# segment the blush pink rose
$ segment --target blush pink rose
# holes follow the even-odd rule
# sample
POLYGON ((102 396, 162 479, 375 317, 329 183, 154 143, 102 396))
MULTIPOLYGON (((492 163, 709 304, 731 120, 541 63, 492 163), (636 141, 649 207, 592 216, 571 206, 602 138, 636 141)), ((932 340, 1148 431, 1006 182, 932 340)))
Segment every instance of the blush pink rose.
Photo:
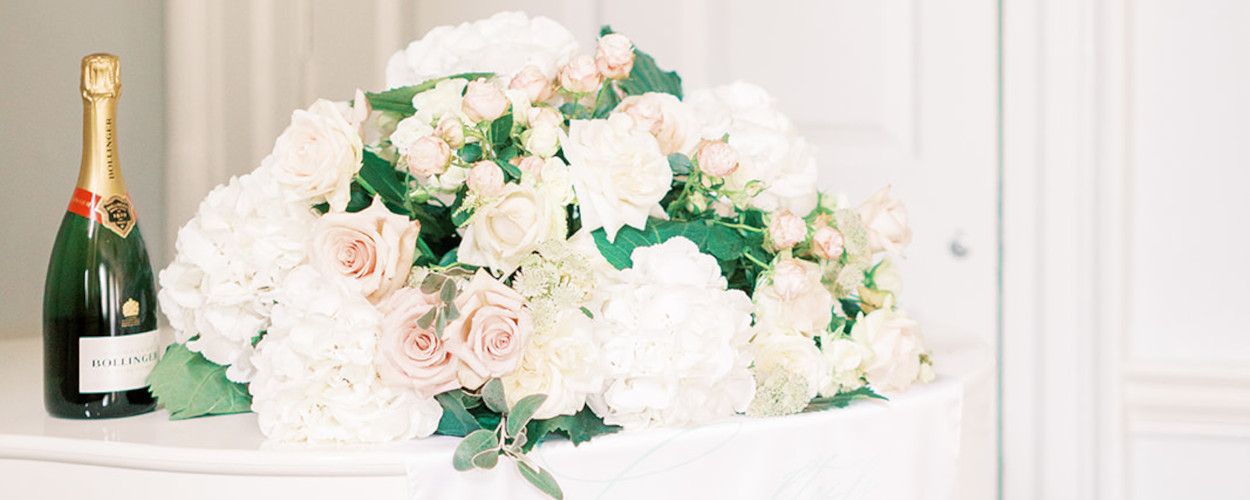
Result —
POLYGON ((528 65, 515 75, 509 84, 509 89, 521 90, 525 92, 526 96, 531 104, 544 101, 552 97, 554 93, 551 80, 536 66, 532 65, 528 65))
POLYGON ((432 327, 425 328, 419 327, 419 319, 437 305, 437 297, 414 288, 405 287, 397 291, 379 305, 378 310, 383 313, 382 327, 377 352, 377 366, 382 382, 387 385, 397 387, 410 387, 422 398, 430 398, 440 393, 461 387, 456 375, 458 362, 432 327))
POLYGON ((774 266, 773 285, 778 295, 785 299, 793 299, 799 297, 811 287, 811 281, 808 275, 808 270, 798 259, 782 259, 774 266))
POLYGON ((465 142, 464 129, 462 122, 457 118, 450 114, 446 114, 439 122, 434 130, 434 134, 443 140, 452 148, 458 149, 464 146, 465 142))
POLYGON ((597 90, 603 80, 603 76, 597 68, 593 57, 585 54, 576 57, 560 70, 559 77, 560 85, 569 92, 576 93, 587 93, 597 90))
POLYGON ((768 229, 770 238, 775 248, 779 249, 784 249, 791 248, 800 242, 806 239, 807 233, 807 226, 803 219, 796 216, 788 210, 783 209, 774 215, 768 229))
POLYGON ((424 136, 414 141, 409 147, 405 159, 409 172, 415 175, 428 176, 441 174, 445 172, 451 158, 451 150, 449 144, 440 138, 432 136, 424 136))
POLYGON ((461 316, 448 325, 445 335, 449 348, 460 360, 458 371, 459 382, 467 389, 477 389, 489 379, 508 374, 515 370, 520 362, 533 331, 533 318, 522 295, 490 276, 486 271, 479 269, 470 282, 454 302, 461 316))
POLYGON ((633 67, 635 56, 632 42, 625 36, 617 33, 613 33, 600 38, 596 53, 595 60, 597 69, 608 79, 620 79, 628 77, 633 67))
POLYGON ((355 286, 371 302, 376 304, 403 285, 409 273, 420 227, 418 222, 390 212, 378 198, 366 209, 355 213, 331 212, 321 217, 316 224, 310 245, 309 257, 312 265, 326 275, 343 277, 355 286))
POLYGON ((739 155, 735 149, 727 143, 722 141, 705 141, 697 155, 700 170, 709 175, 718 178, 727 176, 736 171, 739 165, 739 155))
POLYGON ((494 85, 483 80, 469 82, 462 101, 462 108, 466 116, 474 122, 489 121, 497 119, 506 112, 510 103, 504 92, 494 85))
POLYGON ((503 188, 504 182, 504 178, 503 173, 499 166, 492 162, 487 160, 483 160, 476 163, 469 171, 466 183, 471 191, 481 196, 492 196, 496 194, 503 188))

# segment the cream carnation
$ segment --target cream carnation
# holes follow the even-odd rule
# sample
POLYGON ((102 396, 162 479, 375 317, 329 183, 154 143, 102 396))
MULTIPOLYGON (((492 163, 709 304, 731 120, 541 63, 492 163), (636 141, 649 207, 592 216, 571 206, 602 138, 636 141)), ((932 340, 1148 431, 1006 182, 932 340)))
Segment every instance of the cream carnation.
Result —
POLYGON ((289 188, 288 193, 301 200, 328 201, 332 209, 344 210, 350 198, 350 181, 361 167, 363 155, 362 139, 355 127, 342 115, 334 103, 320 99, 307 110, 295 110, 291 123, 276 141, 273 151, 261 164, 271 166, 275 180, 289 188))
POLYGON ((533 65, 545 74, 552 75, 579 50, 576 39, 564 26, 546 17, 529 18, 526 14, 518 12, 503 12, 486 19, 457 26, 441 26, 428 31, 423 38, 413 42, 405 49, 392 56, 387 66, 387 87, 392 88, 419 84, 433 78, 454 74, 473 72, 493 72, 510 78, 527 66, 533 65))
POLYGON ((523 297, 485 272, 480 269, 456 299, 455 304, 461 316, 447 326, 446 339, 449 348, 461 362, 457 373, 461 384, 468 389, 476 389, 489 379, 504 376, 515 370, 520 361, 533 330, 533 319, 523 297))
POLYGON ((248 382, 253 374, 254 339, 268 328, 274 293, 290 270, 307 258, 306 244, 316 218, 307 203, 285 201, 281 186, 272 177, 270 167, 262 166, 251 173, 233 178, 225 185, 217 187, 202 201, 196 214, 177 234, 175 259, 160 275, 159 303, 175 332, 175 341, 185 343, 190 350, 201 353, 210 361, 227 367, 226 376, 235 382, 248 382))
POLYGON ((532 187, 522 184, 510 183, 503 186, 494 200, 475 211, 468 225, 461 229, 462 239, 458 255, 461 262, 468 264, 488 267, 506 274, 514 270, 522 258, 531 253, 544 241, 565 238, 567 231, 565 212, 557 200, 544 196, 532 187))
POLYGON ((380 200, 375 198, 370 207, 357 213, 330 212, 317 221, 310 246, 310 262, 326 275, 345 278, 349 284, 372 302, 377 303, 404 284, 411 266, 420 224, 389 211, 380 200))
POLYGON ((782 281, 765 284, 757 287, 753 298, 756 305, 756 323, 763 331, 791 331, 800 333, 810 338, 820 334, 827 328, 832 318, 832 310, 834 299, 821 283, 821 271, 817 264, 797 259, 786 259, 777 266, 785 272, 781 277, 782 281), (801 272, 800 276, 795 277, 791 268, 798 268, 801 272))
POLYGON ((869 354, 861 365, 868 383, 875 389, 882 391, 904 391, 919 377, 921 369, 920 357, 923 352, 922 335, 919 323, 887 307, 873 312, 858 319, 851 331, 851 336, 854 341, 867 349, 869 354))
POLYGON ((776 110, 772 97, 760 87, 750 84, 740 82, 714 89, 691 92, 684 101, 696 110, 696 114, 704 125, 699 137, 718 138, 725 134, 729 135, 728 143, 739 153, 739 169, 725 179, 730 189, 745 189, 749 182, 757 181, 765 188, 751 200, 751 205, 765 211, 788 209, 801 216, 808 214, 817 205, 817 165, 810 146, 800 137, 791 121, 776 110))
POLYGON ((668 191, 672 180, 672 172, 654 137, 633 127, 633 120, 626 115, 616 114, 606 120, 576 120, 571 123, 568 137, 561 140, 572 174, 574 188, 580 205, 583 227, 591 230, 603 227, 609 241, 613 241, 620 228, 627 225, 639 229, 645 228, 647 217, 668 218, 659 203, 668 191))
POLYGON ((301 266, 291 271, 274 298, 277 303, 272 310, 272 325, 258 345, 255 359, 256 373, 249 387, 261 430, 271 440, 282 441, 359 443, 404 440, 428 436, 436 430, 442 415, 441 406, 431 398, 420 397, 413 390, 386 386, 378 373, 375 360, 382 316, 369 302, 337 280, 330 280, 310 266, 301 266))
POLYGON ((621 425, 628 429, 661 426, 684 426, 695 425, 743 411, 752 399, 755 387, 749 369, 748 341, 751 335, 751 302, 742 291, 727 289, 715 258, 699 252, 695 243, 679 236, 656 246, 635 248, 632 255, 634 267, 616 272, 596 289, 592 309, 601 360, 608 371, 603 392, 588 396, 588 406, 608 424, 621 425))

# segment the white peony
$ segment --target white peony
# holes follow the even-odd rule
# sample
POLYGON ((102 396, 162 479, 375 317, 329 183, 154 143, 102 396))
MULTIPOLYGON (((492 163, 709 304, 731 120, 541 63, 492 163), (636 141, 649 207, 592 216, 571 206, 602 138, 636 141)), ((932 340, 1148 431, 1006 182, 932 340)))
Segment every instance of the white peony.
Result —
POLYGON ((621 425, 629 429, 662 426, 690 426, 744 411, 756 390, 749 368, 748 342, 751 335, 751 301, 742 291, 728 290, 714 258, 699 252, 697 246, 687 238, 675 237, 660 245, 636 248, 632 255, 635 267, 615 272, 597 288, 591 305, 601 361, 607 372, 603 391, 587 397, 588 406, 608 424, 621 425))
POLYGON ((534 65, 545 75, 555 75, 558 68, 578 53, 578 42, 565 27, 546 17, 529 18, 526 14, 518 12, 502 12, 487 19, 455 26, 441 26, 428 31, 423 38, 413 42, 405 49, 392 56, 387 66, 387 88, 393 88, 418 84, 433 78, 468 72, 493 72, 509 79, 527 66, 534 65))
POLYGON ((160 305, 175 331, 175 339, 217 364, 227 366, 226 375, 233 381, 248 382, 254 371, 251 361, 254 339, 268 328, 274 293, 290 270, 307 258, 307 242, 316 218, 307 202, 286 202, 281 187, 273 178, 270 167, 262 166, 251 173, 231 179, 227 184, 217 187, 201 202, 196 215, 177 234, 175 259, 160 275, 160 305))
POLYGON ((861 365, 867 382, 879 391, 902 391, 908 388, 921 374, 922 335, 919 323, 887 307, 859 317, 851 331, 851 338, 863 347, 867 353, 861 365))
POLYGON ((672 172, 654 137, 648 133, 635 128, 630 117, 623 114, 614 114, 607 120, 576 120, 571 123, 568 136, 560 140, 571 171, 574 188, 580 205, 583 227, 592 230, 603 227, 609 241, 614 241, 617 232, 625 225, 640 229, 644 229, 648 217, 668 218, 659 203, 669 190, 672 180, 672 172))
POLYGON ((594 334, 595 323, 577 308, 567 308, 559 314, 552 328, 535 332, 526 349, 520 364, 514 372, 501 378, 509 405, 514 405, 521 399, 532 394, 546 394, 547 399, 535 414, 535 419, 546 419, 561 415, 573 415, 584 407, 588 395, 602 389, 604 368, 600 361, 594 334))
POLYGON ((750 181, 759 181, 765 189, 751 200, 752 206, 768 212, 786 208, 798 216, 806 216, 817 205, 817 164, 811 148, 799 135, 791 121, 775 109, 773 98, 763 89, 753 84, 739 82, 713 89, 691 92, 684 101, 693 108, 704 124, 700 137, 716 139, 725 134, 729 135, 729 143, 739 154, 739 168, 726 178, 727 186, 733 189, 744 189, 750 181))
POLYGON ((376 367, 375 356, 381 329, 382 314, 363 297, 337 280, 329 280, 312 266, 300 266, 292 271, 273 298, 277 303, 272 310, 272 323, 267 334, 257 346, 255 361, 257 370, 249 388, 262 432, 272 440, 288 442, 382 442, 427 437, 436 430, 442 415, 441 406, 432 398, 421 398, 410 388, 393 388, 383 383, 376 367))
POLYGON ((755 322, 762 331, 787 331, 800 333, 809 338, 815 337, 825 331, 832 319, 832 309, 835 304, 834 298, 821 283, 821 270, 817 264, 799 259, 787 259, 776 267, 784 269, 797 269, 801 272, 795 277, 790 272, 780 273, 772 282, 756 287, 753 299, 756 306, 755 322))
POLYGON ((564 209, 557 199, 547 196, 529 185, 510 183, 505 185, 495 199, 475 211, 468 225, 461 229, 462 241, 457 255, 461 263, 489 267, 506 275, 512 272, 524 257, 532 253, 542 242, 553 239, 565 239, 567 232, 564 209))
POLYGON ((274 178, 286 187, 285 193, 295 201, 328 202, 333 210, 344 210, 350 198, 350 182, 362 165, 363 145, 359 130, 341 112, 333 102, 318 99, 308 110, 295 110, 291 123, 277 139, 273 151, 261 162, 272 169, 274 178))

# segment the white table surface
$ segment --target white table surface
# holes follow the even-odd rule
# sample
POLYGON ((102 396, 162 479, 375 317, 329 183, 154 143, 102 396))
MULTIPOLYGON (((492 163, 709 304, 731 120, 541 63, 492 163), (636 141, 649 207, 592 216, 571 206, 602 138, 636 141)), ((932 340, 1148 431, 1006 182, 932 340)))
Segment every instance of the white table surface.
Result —
MULTIPOLYGON (((406 443, 352 447, 311 447, 266 443, 252 413, 173 421, 164 410, 129 418, 89 421, 56 419, 46 415, 42 403, 42 367, 40 338, 0 341, 0 499, 73 498, 86 493, 92 498, 275 498, 432 498, 455 498, 467 493, 480 497, 537 498, 505 461, 493 471, 455 472, 451 467, 451 453, 459 439, 441 436, 406 443)), ((969 388, 992 391, 993 363, 988 348, 978 342, 960 341, 934 344, 939 380, 893 397, 889 403, 863 402, 844 409, 772 419, 733 418, 693 429, 649 431, 603 436, 576 448, 566 441, 544 442, 535 455, 555 473, 570 498, 630 498, 666 480, 674 483, 658 490, 662 498, 714 491, 712 472, 744 462, 735 455, 749 455, 756 468, 786 462, 787 449, 802 447, 771 441, 770 436, 811 436, 811 429, 830 429, 830 446, 812 449, 839 449, 840 467, 861 467, 864 444, 851 451, 836 445, 872 435, 866 427, 898 417, 929 427, 927 413, 941 413, 954 402, 954 424, 982 434, 984 423, 960 421, 960 408, 969 388)), ((952 498, 956 493, 955 476, 970 476, 968 468, 982 466, 964 457, 962 468, 924 481, 930 493, 917 492, 916 498, 952 498)), ((824 498, 831 490, 808 485, 803 497, 824 498)), ((909 460, 897 452, 903 443, 873 460, 909 460)), ((978 442, 985 436, 962 436, 963 448, 978 442)), ((849 496, 857 498, 886 498, 870 490, 849 496)), ((961 439, 957 430, 951 447, 957 461, 961 439)), ((922 437, 942 431, 916 430, 922 437)), ((894 434, 885 429, 881 439, 888 440, 894 434)), ((949 419, 950 415, 934 415, 933 420, 949 419)))

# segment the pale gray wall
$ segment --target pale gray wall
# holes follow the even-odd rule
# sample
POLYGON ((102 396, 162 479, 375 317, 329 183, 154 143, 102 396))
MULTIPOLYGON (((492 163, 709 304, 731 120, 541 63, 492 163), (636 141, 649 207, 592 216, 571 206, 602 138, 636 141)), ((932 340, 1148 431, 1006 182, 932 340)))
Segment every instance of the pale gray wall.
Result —
POLYGON ((165 93, 163 1, 139 0, 96 2, 65 0, 18 1, 0 0, 0 173, 0 287, 0 339, 40 336, 43 283, 54 237, 75 184, 81 153, 81 99, 79 91, 80 59, 92 52, 110 52, 121 57, 123 88, 118 114, 120 159, 131 196, 135 202, 154 268, 158 270, 168 262, 164 251, 165 93))

